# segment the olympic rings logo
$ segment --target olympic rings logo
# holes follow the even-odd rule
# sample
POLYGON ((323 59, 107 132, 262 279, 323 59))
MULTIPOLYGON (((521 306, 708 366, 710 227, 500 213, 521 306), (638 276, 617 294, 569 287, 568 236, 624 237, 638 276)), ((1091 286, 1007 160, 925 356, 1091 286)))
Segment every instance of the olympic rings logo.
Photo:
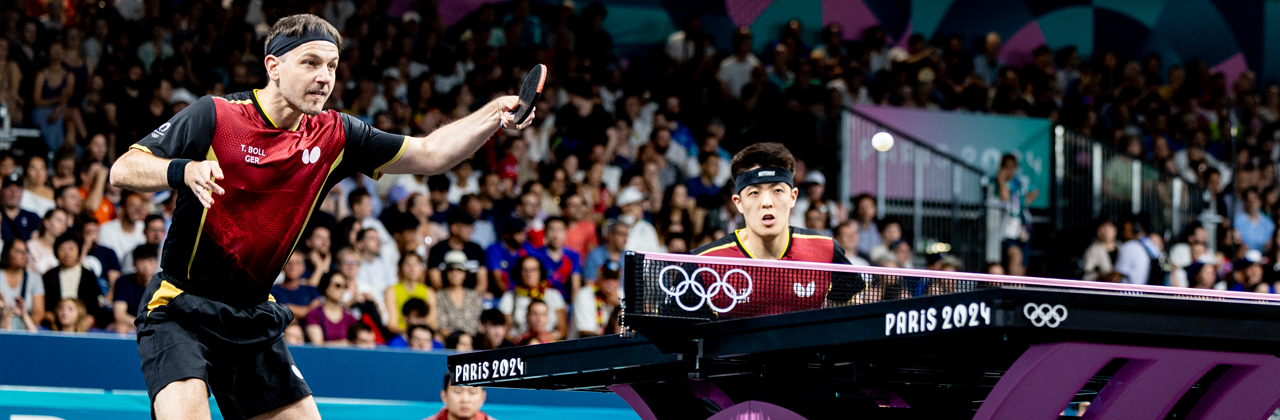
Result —
POLYGON ((1060 304, 1055 305, 1028 303, 1023 308, 1023 315, 1036 327, 1044 327, 1055 328, 1068 318, 1068 311, 1066 307, 1060 304))
POLYGON ((662 291, 675 299, 676 303, 683 309, 690 312, 697 311, 705 304, 713 310, 719 313, 725 313, 731 311, 739 301, 746 299, 752 293, 752 279, 743 269, 732 269, 725 273, 723 277, 711 268, 705 267, 699 268, 691 275, 680 266, 676 265, 671 265, 662 269, 659 273, 659 285, 662 291), (739 293, 735 287, 727 282, 728 277, 735 273, 741 274, 747 281, 746 289, 739 293), (671 270, 676 270, 685 278, 675 285, 673 289, 667 287, 666 273, 671 270), (708 288, 697 281, 698 275, 704 272, 708 273, 715 278, 708 288), (712 299, 722 292, 731 300, 727 307, 719 307, 712 299), (688 305, 681 298, 690 291, 700 299, 696 305, 688 305))

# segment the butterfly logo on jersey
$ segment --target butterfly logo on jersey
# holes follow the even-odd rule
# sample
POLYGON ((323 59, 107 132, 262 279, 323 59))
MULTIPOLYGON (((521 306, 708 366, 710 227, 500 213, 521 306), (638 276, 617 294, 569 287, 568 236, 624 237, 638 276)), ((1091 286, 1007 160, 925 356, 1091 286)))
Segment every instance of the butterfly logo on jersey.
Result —
POLYGON ((816 286, 815 282, 810 281, 807 285, 803 285, 799 282, 793 283, 793 287, 794 291, 798 297, 805 298, 812 296, 815 292, 816 286))
POLYGON ((304 164, 310 164, 318 162, 321 156, 321 149, 317 146, 309 150, 303 149, 302 160, 304 164))

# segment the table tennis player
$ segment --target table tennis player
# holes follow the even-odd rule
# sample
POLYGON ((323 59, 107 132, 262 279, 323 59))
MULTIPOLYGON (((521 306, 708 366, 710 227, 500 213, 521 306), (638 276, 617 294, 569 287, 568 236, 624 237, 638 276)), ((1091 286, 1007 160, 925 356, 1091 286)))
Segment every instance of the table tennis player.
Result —
MULTIPOLYGON (((846 264, 850 264, 842 248, 834 239, 814 230, 789 225, 790 217, 796 203, 799 190, 793 186, 794 156, 781 143, 759 143, 747 147, 734 156, 730 166, 737 192, 731 198, 745 218, 745 227, 694 250, 693 255, 846 264)), ((847 302, 852 295, 863 288, 861 281, 854 277, 838 276, 834 279, 794 279, 802 283, 797 288, 787 281, 771 281, 767 283, 777 290, 763 290, 767 299, 786 303, 790 310, 809 309, 823 306, 822 295, 828 301, 839 303, 847 302), (810 285, 810 280, 825 284, 810 285), (789 294, 792 299, 782 299, 789 294)), ((767 312, 777 312, 775 307, 767 312)), ((753 301, 763 301, 753 297, 753 301)))
POLYGON ((523 128, 532 118, 518 120, 511 113, 520 101, 516 96, 499 97, 475 112, 420 138, 389 134, 373 128, 351 116, 322 108, 332 91, 343 41, 338 30, 318 16, 305 14, 285 17, 275 23, 266 38, 264 65, 269 80, 265 88, 218 97, 203 97, 137 142, 116 164, 109 178, 116 187, 137 191, 178 190, 177 207, 164 249, 163 271, 155 275, 144 293, 136 321, 138 346, 154 419, 209 419, 208 391, 212 390, 224 418, 320 419, 312 394, 284 343, 283 332, 294 316, 267 293, 293 250, 310 215, 337 182, 359 171, 378 180, 384 173, 413 174, 440 174, 474 152, 500 127, 523 128))

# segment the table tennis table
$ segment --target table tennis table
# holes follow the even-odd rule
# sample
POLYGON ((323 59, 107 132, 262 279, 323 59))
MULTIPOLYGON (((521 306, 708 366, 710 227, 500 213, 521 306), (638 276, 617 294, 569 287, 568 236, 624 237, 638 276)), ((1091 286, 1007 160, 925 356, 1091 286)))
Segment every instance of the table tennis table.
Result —
POLYGON ((1091 401, 1085 419, 1267 419, 1280 404, 1280 298, 1272 295, 962 273, 628 252, 625 257, 624 334, 448 356, 449 372, 459 385, 617 393, 644 419, 816 418, 969 419, 1058 419, 1071 402, 1091 401), (826 300, 807 310, 796 302, 811 302, 814 289, 827 291, 826 300), (792 296, 761 295, 789 289, 796 290, 792 296))

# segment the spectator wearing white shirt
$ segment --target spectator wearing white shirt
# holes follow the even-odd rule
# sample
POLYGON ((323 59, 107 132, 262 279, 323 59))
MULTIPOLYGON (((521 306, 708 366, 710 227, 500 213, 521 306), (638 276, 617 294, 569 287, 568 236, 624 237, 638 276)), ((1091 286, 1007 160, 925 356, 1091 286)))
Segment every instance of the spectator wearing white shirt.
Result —
MULTIPOLYGON (((154 245, 159 249, 163 249, 163 244, 166 234, 164 217, 158 214, 154 214, 146 217, 144 224, 145 245, 154 245)), ((132 268, 134 265, 133 250, 128 251, 121 260, 122 267, 132 268)), ((160 255, 156 255, 156 262, 160 261, 160 255)))
POLYGON ((701 23, 700 15, 695 12, 689 12, 684 19, 683 30, 677 31, 668 36, 664 52, 677 64, 683 64, 698 57, 710 57, 715 55, 715 50, 703 29, 701 23))
POLYGON ((750 81, 751 73, 754 68, 760 66, 762 62, 752 53, 752 34, 746 26, 739 28, 733 36, 732 41, 734 48, 734 54, 724 59, 720 64, 717 74, 717 78, 720 82, 725 96, 732 99, 736 99, 740 97, 742 87, 750 81))
POLYGON ((450 182, 447 194, 447 201, 452 204, 458 204, 462 196, 469 194, 479 194, 480 173, 474 171, 470 160, 462 160, 455 168, 445 173, 450 182))
POLYGON ((498 303, 498 309, 507 317, 511 327, 507 334, 514 342, 528 330, 527 313, 530 302, 534 299, 540 299, 547 304, 550 315, 547 329, 559 331, 561 337, 567 336, 568 328, 566 303, 562 294, 546 280, 546 271, 537 256, 527 255, 518 259, 516 265, 520 270, 513 270, 510 274, 515 285, 514 289, 504 294, 498 303))
POLYGON ((399 260, 400 255, 394 239, 380 220, 374 216, 373 202, 370 193, 363 189, 357 189, 348 194, 348 201, 351 211, 351 215, 361 222, 362 228, 375 230, 379 236, 381 248, 380 253, 387 261, 391 262, 388 266, 392 273, 396 272, 397 268, 393 263, 399 260))
POLYGON ((841 246, 845 251, 845 255, 852 265, 857 266, 870 266, 869 261, 862 257, 857 251, 860 238, 859 230, 859 223, 855 220, 848 220, 836 226, 834 230, 834 238, 841 246))
POLYGON ((1133 230, 1136 238, 1126 242, 1119 248, 1115 269, 1122 277, 1120 282, 1130 284, 1148 284, 1153 282, 1163 285, 1165 274, 1160 266, 1160 260, 1162 256, 1163 241, 1159 234, 1147 234, 1140 223, 1133 223, 1133 230))
POLYGON ((620 306, 623 293, 620 287, 620 268, 618 263, 610 261, 603 266, 599 280, 590 285, 580 288, 575 297, 574 316, 574 326, 579 338, 603 335, 614 310, 620 306))
POLYGON ((395 284, 397 280, 397 272, 381 252, 382 247, 380 238, 375 230, 366 228, 359 232, 355 246, 360 255, 360 262, 359 271, 355 281, 357 292, 362 295, 367 295, 375 300, 382 320, 388 319, 387 314, 381 312, 385 310, 383 299, 384 291, 395 284))
POLYGON ((645 199, 643 194, 634 188, 628 187, 620 192, 615 202, 622 211, 617 220, 630 227, 628 238, 624 249, 642 252, 664 252, 656 228, 650 223, 644 219, 644 212, 642 205, 645 199))
POLYGON ((146 242, 144 219, 146 215, 146 200, 143 195, 135 193, 125 193, 123 211, 117 212, 117 218, 102 224, 99 230, 98 244, 112 250, 117 255, 123 255, 146 242))

